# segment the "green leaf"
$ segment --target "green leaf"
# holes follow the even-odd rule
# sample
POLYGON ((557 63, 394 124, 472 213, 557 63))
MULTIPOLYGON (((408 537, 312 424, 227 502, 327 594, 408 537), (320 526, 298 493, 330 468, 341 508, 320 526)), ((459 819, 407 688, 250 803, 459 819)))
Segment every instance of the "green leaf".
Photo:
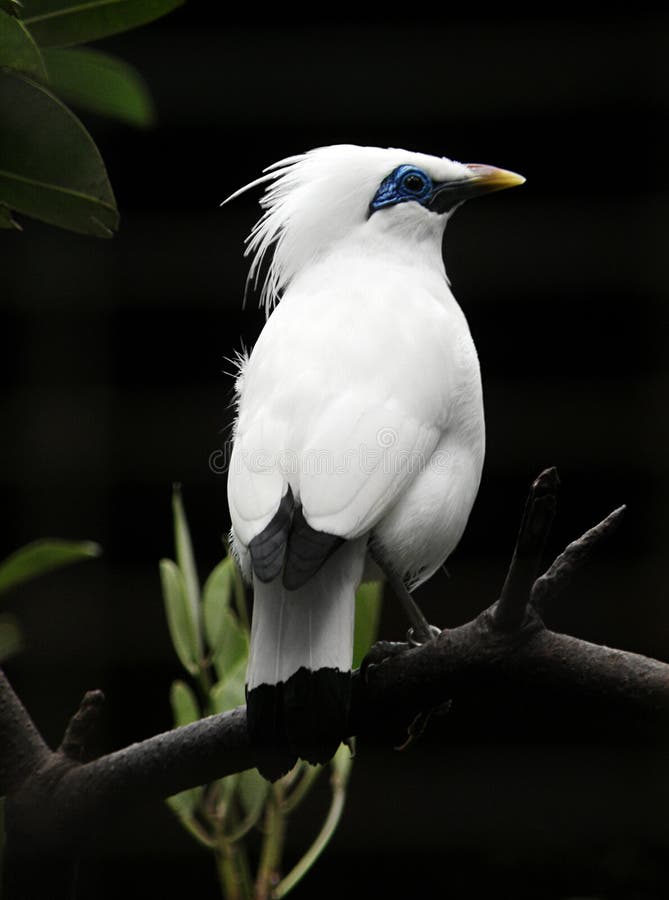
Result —
POLYGON ((0 616, 0 663, 19 652, 23 648, 23 643, 20 628, 17 620, 12 616, 8 615, 0 616))
POLYGON ((350 747, 343 743, 339 747, 335 755, 331 761, 331 765, 339 780, 342 787, 346 785, 353 765, 353 755, 350 747))
POLYGON ((174 718, 175 726, 180 727, 199 720, 202 716, 196 697, 190 687, 183 680, 175 680, 171 686, 170 695, 170 701, 174 718))
POLYGON ((219 681, 225 681, 239 665, 246 666, 249 652, 249 640, 246 632, 235 615, 230 609, 226 609, 222 614, 221 635, 217 649, 213 658, 214 665, 219 681))
POLYGON ((23 0, 23 18, 39 45, 43 47, 57 46, 61 47, 88 42, 135 28, 160 17, 182 4, 183 0, 82 0, 23 0))
POLYGON ((229 609, 231 596, 235 585, 234 560, 228 557, 215 567, 209 576, 203 588, 203 613, 205 636, 209 647, 215 654, 219 649, 223 639, 226 620, 225 612, 229 609))
POLYGON ((203 787, 195 787, 197 788, 188 789, 175 795, 166 798, 166 802, 179 819, 190 819, 192 816, 203 794, 203 787))
POLYGON ((48 79, 43 58, 34 40, 23 23, 13 15, 0 9, 0 68, 10 68, 45 83, 48 79))
POLYGON ((15 17, 19 17, 20 16, 22 4, 21 4, 20 0, 0 0, 0 9, 11 15, 15 17))
POLYGON ((366 654, 376 639, 380 617, 383 588, 383 582, 367 582, 360 586, 356 595, 356 603, 354 635, 353 667, 358 668, 366 654))
POLYGON ((91 542, 81 542, 53 539, 41 539, 33 542, 19 549, 0 563, 0 593, 5 591, 25 581, 75 562, 99 556, 101 549, 98 544, 91 542))
POLYGON ((238 795, 246 820, 244 824, 245 828, 258 820, 262 812, 270 785, 268 781, 255 769, 250 769, 239 773, 238 778, 238 795))
POLYGON ((173 485, 172 503, 174 526, 174 534, 177 562, 183 576, 189 613, 193 624, 193 628, 196 638, 196 644, 200 653, 201 649, 200 620, 200 587, 194 557, 190 533, 183 505, 180 486, 173 485))
POLYGON ((246 663, 244 659, 233 669, 229 673, 225 680, 218 683, 211 689, 210 696, 213 707, 216 713, 223 713, 242 705, 245 701, 245 685, 246 663))
POLYGON ((183 667, 192 675, 197 675, 199 668, 199 657, 198 644, 188 604, 184 579, 180 569, 172 560, 162 559, 159 565, 162 589, 168 626, 175 651, 183 667))
POLYGON ((118 225, 118 213, 103 161, 95 144, 82 124, 71 111, 46 88, 23 76, 2 70, 0 76, 0 203, 13 210, 70 230, 102 237, 110 237, 118 225))
POLYGON ((88 111, 120 120, 132 125, 144 127, 154 124, 155 112, 147 86, 135 68, 114 56, 96 50, 86 49, 48 49, 44 53, 50 83, 55 93, 68 103, 88 111))

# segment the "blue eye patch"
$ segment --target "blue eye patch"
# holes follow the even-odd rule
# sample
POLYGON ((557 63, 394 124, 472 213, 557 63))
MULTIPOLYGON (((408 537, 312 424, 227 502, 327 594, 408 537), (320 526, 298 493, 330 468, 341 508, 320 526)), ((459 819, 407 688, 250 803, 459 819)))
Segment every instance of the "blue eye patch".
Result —
POLYGON ((424 205, 431 199, 433 188, 433 183, 431 179, 423 170, 411 165, 401 165, 388 175, 381 183, 370 205, 370 212, 402 202, 416 201, 424 205))

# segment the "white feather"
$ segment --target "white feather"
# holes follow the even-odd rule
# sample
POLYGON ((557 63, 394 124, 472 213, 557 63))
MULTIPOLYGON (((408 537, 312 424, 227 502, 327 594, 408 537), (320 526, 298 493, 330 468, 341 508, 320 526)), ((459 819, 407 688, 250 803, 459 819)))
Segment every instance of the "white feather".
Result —
POLYGON ((288 593, 279 583, 256 584, 249 686, 285 679, 301 666, 351 666, 353 594, 361 576, 369 539, 413 587, 423 581, 445 561, 462 534, 479 486, 484 452, 484 422, 478 359, 466 321, 450 290, 442 259, 442 237, 448 215, 439 215, 414 202, 401 203, 370 214, 370 204, 382 180, 400 164, 423 168, 435 181, 460 180, 469 172, 460 162, 394 149, 345 146, 318 149, 277 163, 244 189, 265 184, 262 215, 248 239, 246 253, 253 256, 249 278, 258 279, 263 261, 270 258, 261 298, 269 317, 239 380, 238 416, 228 479, 228 494, 235 551, 248 573, 248 544, 271 521, 289 485, 310 526, 349 539, 305 587, 288 593))
POLYGON ((444 275, 440 244, 442 222, 429 220, 420 243, 414 238, 407 248, 407 205, 387 211, 383 221, 394 223, 399 235, 371 227, 376 217, 338 243, 295 277, 263 330, 246 367, 228 483, 228 496, 235 532, 244 546, 268 524, 289 484, 312 527, 351 539, 380 524, 395 504, 411 504, 412 490, 432 493, 445 507, 402 527, 376 529, 386 554, 413 580, 416 572, 434 572, 459 539, 479 482, 484 450, 483 412, 478 361, 465 318, 450 291, 444 275), (443 453, 449 453, 450 467, 441 465, 443 453), (442 548, 427 537, 439 536, 442 548), (394 537, 389 545, 380 534, 394 537), (439 458, 431 459, 440 446, 439 458))
POLYGON ((226 203, 255 187, 267 185, 259 204, 265 211, 248 236, 245 255, 253 255, 248 281, 257 286, 263 262, 270 253, 272 258, 262 287, 260 302, 269 314, 279 298, 280 294, 297 272, 304 270, 319 254, 348 233, 349 229, 364 222, 367 216, 369 204, 380 181, 398 165, 405 163, 421 166, 438 181, 466 177, 468 170, 462 163, 405 150, 345 145, 336 145, 316 149, 281 160, 266 168, 263 175, 236 191, 222 202, 226 203))
POLYGON ((254 603, 249 667, 246 680, 249 691, 261 684, 284 682, 302 666, 312 671, 326 667, 345 672, 350 670, 352 661, 355 593, 362 576, 366 539, 351 542, 342 548, 336 559, 332 557, 305 587, 289 592, 282 586, 280 577, 267 585, 254 578, 254 603))

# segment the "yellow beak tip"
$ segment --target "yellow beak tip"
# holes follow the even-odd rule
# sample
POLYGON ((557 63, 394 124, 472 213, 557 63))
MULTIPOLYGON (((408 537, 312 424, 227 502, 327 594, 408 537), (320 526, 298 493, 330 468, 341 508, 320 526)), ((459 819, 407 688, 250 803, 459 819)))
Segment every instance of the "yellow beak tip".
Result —
POLYGON ((490 180, 491 186, 495 185, 501 188, 509 188, 522 185, 526 182, 526 178, 520 174, 507 170, 500 169, 495 172, 491 173, 490 180))
POLYGON ((512 171, 492 166, 480 164, 467 164, 467 168, 471 171, 473 177, 481 186, 490 191, 504 189, 522 185, 526 182, 526 177, 512 171))

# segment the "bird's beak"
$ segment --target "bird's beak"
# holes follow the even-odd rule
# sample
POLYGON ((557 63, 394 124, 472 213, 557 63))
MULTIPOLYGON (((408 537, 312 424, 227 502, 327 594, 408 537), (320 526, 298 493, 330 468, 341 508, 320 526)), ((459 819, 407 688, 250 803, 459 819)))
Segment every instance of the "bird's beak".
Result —
POLYGON ((471 173, 469 181, 471 184, 471 189, 477 193, 486 193, 501 190, 512 187, 522 185, 526 180, 523 176, 511 171, 487 165, 473 163, 465 165, 471 173))
POLYGON ((429 203, 429 208, 434 211, 440 213, 451 211, 465 201, 478 196, 523 184, 526 180, 523 176, 508 170, 486 165, 473 163, 465 165, 470 174, 464 178, 454 181, 442 183, 436 186, 429 203))

